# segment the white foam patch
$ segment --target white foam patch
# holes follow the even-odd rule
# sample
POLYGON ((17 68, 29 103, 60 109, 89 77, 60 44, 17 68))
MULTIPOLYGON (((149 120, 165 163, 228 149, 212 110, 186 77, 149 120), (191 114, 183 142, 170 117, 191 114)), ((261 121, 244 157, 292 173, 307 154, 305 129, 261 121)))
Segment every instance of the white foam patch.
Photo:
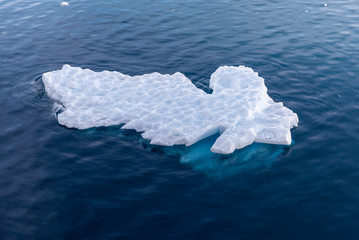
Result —
POLYGON ((121 128, 128 129, 134 129, 142 134, 145 139, 151 140, 151 144, 170 146, 180 144, 191 145, 202 139, 219 132, 222 133, 210 150, 217 153, 229 154, 254 142, 290 145, 291 141, 290 129, 298 124, 298 116, 280 102, 276 103, 268 96, 266 87, 262 78, 250 68, 245 67, 221 66, 210 77, 210 87, 214 91, 211 95, 198 88, 185 76, 178 72, 173 75, 154 73, 137 76, 131 76, 109 71, 97 72, 86 69, 64 65, 62 69, 43 74, 42 78, 47 94, 53 99, 62 103, 64 111, 58 114, 58 120, 60 124, 70 128, 84 129, 94 127, 117 125, 127 123, 121 128))

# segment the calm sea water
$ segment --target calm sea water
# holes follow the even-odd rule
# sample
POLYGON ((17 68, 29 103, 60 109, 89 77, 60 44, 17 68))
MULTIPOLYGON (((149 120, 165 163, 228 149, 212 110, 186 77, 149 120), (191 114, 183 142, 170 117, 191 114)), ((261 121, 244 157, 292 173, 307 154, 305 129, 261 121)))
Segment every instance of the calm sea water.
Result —
POLYGON ((359 235, 359 28, 359 2, 355 0, 302 1, 296 0, 226 0, 220 1, 186 0, 182 1, 126 0, 98 1, 72 0, 69 7, 61 7, 58 0, 0 0, 0 239, 246 239, 357 239, 359 235), (167 73, 182 72, 198 87, 208 91, 209 76, 221 65, 244 65, 252 68, 265 78, 270 96, 276 101, 281 101, 300 116, 299 128, 292 130, 294 144, 288 147, 260 144, 254 144, 229 156, 214 155, 208 151, 215 138, 208 138, 189 148, 181 146, 169 148, 152 146, 133 131, 124 131, 118 126, 81 131, 60 126, 54 114, 53 101, 47 97, 41 79, 42 73, 60 69, 65 64, 98 70, 114 70, 133 75, 155 72, 167 73))

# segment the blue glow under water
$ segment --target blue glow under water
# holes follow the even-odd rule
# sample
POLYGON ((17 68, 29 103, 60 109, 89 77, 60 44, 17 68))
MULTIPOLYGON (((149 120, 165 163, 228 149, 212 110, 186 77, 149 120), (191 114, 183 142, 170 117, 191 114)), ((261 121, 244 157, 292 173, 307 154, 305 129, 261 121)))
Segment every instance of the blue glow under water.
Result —
POLYGON ((303 239, 356 239, 359 234, 359 79, 359 2, 352 0, 307 1, 245 0, 206 1, 200 0, 170 1, 130 0, 94 1, 84 0, 70 1, 70 7, 60 7, 61 0, 1 0, 0 6, 0 239, 303 239), (254 144, 227 156, 212 154, 208 150, 215 138, 208 138, 189 148, 181 146, 169 148, 152 146, 133 131, 123 131, 117 126, 82 131, 61 127, 53 114, 53 102, 46 96, 41 79, 42 73, 62 68, 63 63, 95 70, 114 70, 133 75, 155 72, 167 73, 182 72, 200 88, 208 91, 209 75, 221 65, 244 65, 252 68, 265 78, 270 96, 276 101, 281 101, 300 116, 299 127, 291 131, 295 143, 288 147, 260 144, 254 144))

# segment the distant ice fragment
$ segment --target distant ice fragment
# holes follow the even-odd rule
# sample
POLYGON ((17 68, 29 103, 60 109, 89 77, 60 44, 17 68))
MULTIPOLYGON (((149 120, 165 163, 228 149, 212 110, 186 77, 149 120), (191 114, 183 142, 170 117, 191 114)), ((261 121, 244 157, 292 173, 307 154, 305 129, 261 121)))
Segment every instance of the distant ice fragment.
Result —
POLYGON ((276 103, 268 96, 266 87, 262 78, 250 68, 242 66, 237 67, 229 66, 221 66, 210 76, 210 88, 214 90, 212 94, 208 94, 198 88, 185 76, 178 72, 172 75, 155 73, 133 76, 111 71, 96 72, 86 69, 64 65, 61 70, 44 73, 42 77, 47 94, 53 99, 61 103, 64 108, 57 116, 60 124, 70 128, 84 129, 94 127, 117 125, 125 123, 123 129, 134 129, 142 134, 143 138, 151 140, 151 144, 170 146, 181 144, 192 145, 200 140, 217 133, 222 133, 210 150, 215 153, 228 154, 255 142, 287 145, 291 144, 291 136, 290 129, 298 124, 297 114, 285 107, 281 102, 276 103))
POLYGON ((60 4, 62 7, 69 6, 69 3, 67 2, 63 2, 60 4))

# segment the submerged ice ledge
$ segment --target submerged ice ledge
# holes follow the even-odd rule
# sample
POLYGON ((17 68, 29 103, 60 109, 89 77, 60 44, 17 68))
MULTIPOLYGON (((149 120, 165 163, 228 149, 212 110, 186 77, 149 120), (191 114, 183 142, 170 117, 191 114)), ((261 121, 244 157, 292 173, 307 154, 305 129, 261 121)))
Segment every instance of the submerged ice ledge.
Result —
POLYGON ((96 72, 86 69, 64 65, 61 70, 44 73, 42 77, 47 94, 53 99, 62 103, 64 107, 64 111, 57 115, 60 124, 70 128, 84 129, 94 127, 117 125, 125 123, 123 129, 134 129, 142 134, 143 138, 151 140, 151 144, 170 146, 180 144, 191 145, 202 139, 217 133, 222 133, 210 150, 215 153, 228 154, 255 142, 264 143, 289 145, 291 141, 290 129, 298 124, 297 114, 285 107, 281 102, 276 103, 268 96, 266 87, 262 78, 250 68, 242 66, 237 67, 229 66, 221 66, 210 76, 210 88, 214 90, 212 94, 208 94, 198 88, 185 76, 178 72, 172 75, 155 73, 133 76, 125 75, 121 73, 108 71, 96 72))

